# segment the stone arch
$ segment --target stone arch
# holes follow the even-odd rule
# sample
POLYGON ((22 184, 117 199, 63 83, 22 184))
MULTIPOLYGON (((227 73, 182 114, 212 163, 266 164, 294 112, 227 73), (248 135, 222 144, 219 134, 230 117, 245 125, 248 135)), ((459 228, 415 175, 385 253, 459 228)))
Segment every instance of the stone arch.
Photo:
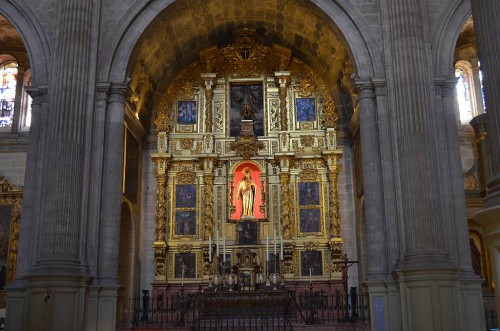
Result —
POLYGON ((34 86, 41 84, 45 84, 47 81, 48 69, 48 61, 50 57, 50 49, 44 32, 39 22, 32 19, 32 18, 37 16, 31 12, 30 7, 25 4, 23 0, 3 3, 0 7, 0 15, 1 15, 8 19, 17 30, 23 41, 28 53, 32 75, 32 82, 34 86))
MULTIPOLYGON (((347 0, 327 1, 316 0, 312 2, 330 18, 331 22, 340 33, 354 62, 356 72, 359 76, 370 77, 376 75, 384 76, 384 72, 382 60, 383 57, 374 40, 370 35, 368 27, 361 15, 347 0)), ((144 6, 138 3, 131 7, 127 15, 116 29, 113 35, 117 36, 105 51, 102 61, 102 65, 99 71, 99 80, 119 82, 126 80, 129 63, 134 48, 143 32, 158 15, 162 11, 175 2, 174 0, 160 0, 144 6)))
POLYGON ((472 14, 469 1, 456 1, 452 3, 444 13, 439 21, 440 23, 436 29, 436 32, 432 41, 432 48, 433 52, 432 56, 434 76, 438 77, 454 77, 454 66, 453 62, 456 43, 462 27, 466 21, 472 14))

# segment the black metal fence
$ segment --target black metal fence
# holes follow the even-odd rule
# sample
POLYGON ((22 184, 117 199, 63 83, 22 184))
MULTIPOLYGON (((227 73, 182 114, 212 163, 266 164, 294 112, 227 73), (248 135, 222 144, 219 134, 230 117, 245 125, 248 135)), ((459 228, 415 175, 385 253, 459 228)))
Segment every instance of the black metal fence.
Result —
POLYGON ((181 292, 170 296, 162 295, 152 298, 145 292, 141 298, 125 302, 122 307, 123 321, 129 321, 125 326, 140 327, 163 327, 168 326, 189 327, 195 330, 254 329, 265 330, 290 330, 293 325, 307 325, 316 324, 331 325, 348 323, 353 324, 370 324, 368 301, 366 296, 351 292, 347 295, 338 291, 331 293, 311 291, 299 292, 283 291, 244 292, 205 292, 187 293, 181 292))

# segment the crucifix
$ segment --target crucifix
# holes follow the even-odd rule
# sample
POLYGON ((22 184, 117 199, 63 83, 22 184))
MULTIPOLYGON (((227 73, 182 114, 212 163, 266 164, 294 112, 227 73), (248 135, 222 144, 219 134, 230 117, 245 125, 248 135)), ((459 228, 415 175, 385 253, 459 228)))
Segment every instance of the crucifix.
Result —
MULTIPOLYGON (((344 290, 345 300, 346 314, 346 318, 348 318, 349 314, 349 306, 348 283, 348 269, 352 266, 357 263, 359 263, 359 261, 355 260, 354 261, 350 261, 347 255, 347 254, 344 253, 342 261, 332 262, 332 264, 341 264, 342 280, 342 282, 344 290)), ((352 307, 351 308, 353 313, 355 311, 356 299, 358 298, 352 297, 351 300, 352 307)), ((351 293, 351 297, 352 295, 356 296, 356 293, 355 288, 351 288, 355 290, 351 293)))

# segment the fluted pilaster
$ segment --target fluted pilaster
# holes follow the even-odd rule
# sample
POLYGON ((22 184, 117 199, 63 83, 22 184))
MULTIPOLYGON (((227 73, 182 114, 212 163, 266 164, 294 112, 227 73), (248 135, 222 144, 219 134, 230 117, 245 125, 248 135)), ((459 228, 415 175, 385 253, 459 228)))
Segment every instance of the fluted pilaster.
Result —
POLYGON ((355 82, 355 89, 357 93, 358 110, 360 115, 360 129, 363 184, 366 232, 366 236, 368 247, 368 276, 370 280, 385 278, 388 271, 388 259, 384 204, 384 195, 381 163, 380 144, 378 136, 377 113, 374 96, 373 89, 371 82, 358 79, 355 82))
POLYGON ((464 186, 463 176, 461 162, 460 148, 458 139, 457 116, 456 79, 452 78, 437 83, 441 92, 441 102, 444 118, 446 153, 448 157, 448 168, 450 184, 451 214, 446 217, 451 217, 450 223, 452 227, 449 231, 454 234, 452 243, 457 253, 457 258, 460 268, 466 273, 473 275, 471 264, 471 260, 466 212, 464 186))
POLYGON ((401 201, 404 226, 404 241, 405 263, 416 262, 418 266, 432 264, 435 259, 443 260, 445 252, 441 211, 438 193, 438 174, 436 162, 436 153, 433 147, 434 133, 432 114, 431 89, 430 66, 426 53, 421 2, 412 0, 388 0, 392 40, 394 84, 395 100, 394 104, 395 120, 395 137, 399 162, 401 201))
POLYGON ((125 94, 127 90, 126 84, 112 84, 106 112, 105 123, 104 157, 103 164, 102 193, 101 197, 102 205, 100 221, 99 242, 99 264, 98 275, 101 283, 116 284, 118 280, 118 267, 121 213, 122 189, 122 178, 124 143, 124 132, 125 94))
POLYGON ((485 74, 483 83, 485 94, 485 99, 488 116, 488 133, 491 155, 491 160, 492 178, 488 184, 489 191, 484 201, 485 208, 493 207, 500 208, 500 95, 498 92, 500 89, 500 63, 497 56, 500 52, 500 21, 497 16, 500 11, 500 2, 493 0, 472 0, 471 3, 479 57, 481 62, 481 66, 485 74))
POLYGON ((91 0, 69 0, 60 2, 60 16, 56 23, 59 27, 54 54, 53 65, 49 89, 50 101, 45 152, 47 159, 44 166, 43 189, 44 193, 41 213, 42 239, 46 243, 39 248, 39 261, 51 265, 80 264, 82 256, 80 252, 82 223, 81 215, 82 203, 82 186, 84 159, 84 134, 87 105, 92 6, 91 0))
POLYGON ((40 193, 40 156, 39 154, 41 145, 40 134, 40 130, 42 122, 42 110, 47 100, 47 87, 30 87, 25 89, 32 99, 31 109, 32 117, 30 131, 30 137, 28 147, 25 176, 25 185, 23 206, 21 228, 21 234, 19 244, 19 256, 24 257, 18 260, 17 269, 17 278, 21 279, 36 262, 36 255, 38 242, 37 233, 37 228, 38 204, 40 193))

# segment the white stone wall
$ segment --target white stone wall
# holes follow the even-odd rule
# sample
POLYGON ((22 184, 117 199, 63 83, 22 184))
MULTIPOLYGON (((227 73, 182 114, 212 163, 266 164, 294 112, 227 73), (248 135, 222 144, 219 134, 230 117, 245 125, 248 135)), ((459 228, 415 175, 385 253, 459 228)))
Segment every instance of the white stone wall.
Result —
POLYGON ((8 181, 11 185, 22 186, 24 185, 24 181, 26 164, 26 160, 27 152, 0 152, 0 176, 4 176, 8 181))

